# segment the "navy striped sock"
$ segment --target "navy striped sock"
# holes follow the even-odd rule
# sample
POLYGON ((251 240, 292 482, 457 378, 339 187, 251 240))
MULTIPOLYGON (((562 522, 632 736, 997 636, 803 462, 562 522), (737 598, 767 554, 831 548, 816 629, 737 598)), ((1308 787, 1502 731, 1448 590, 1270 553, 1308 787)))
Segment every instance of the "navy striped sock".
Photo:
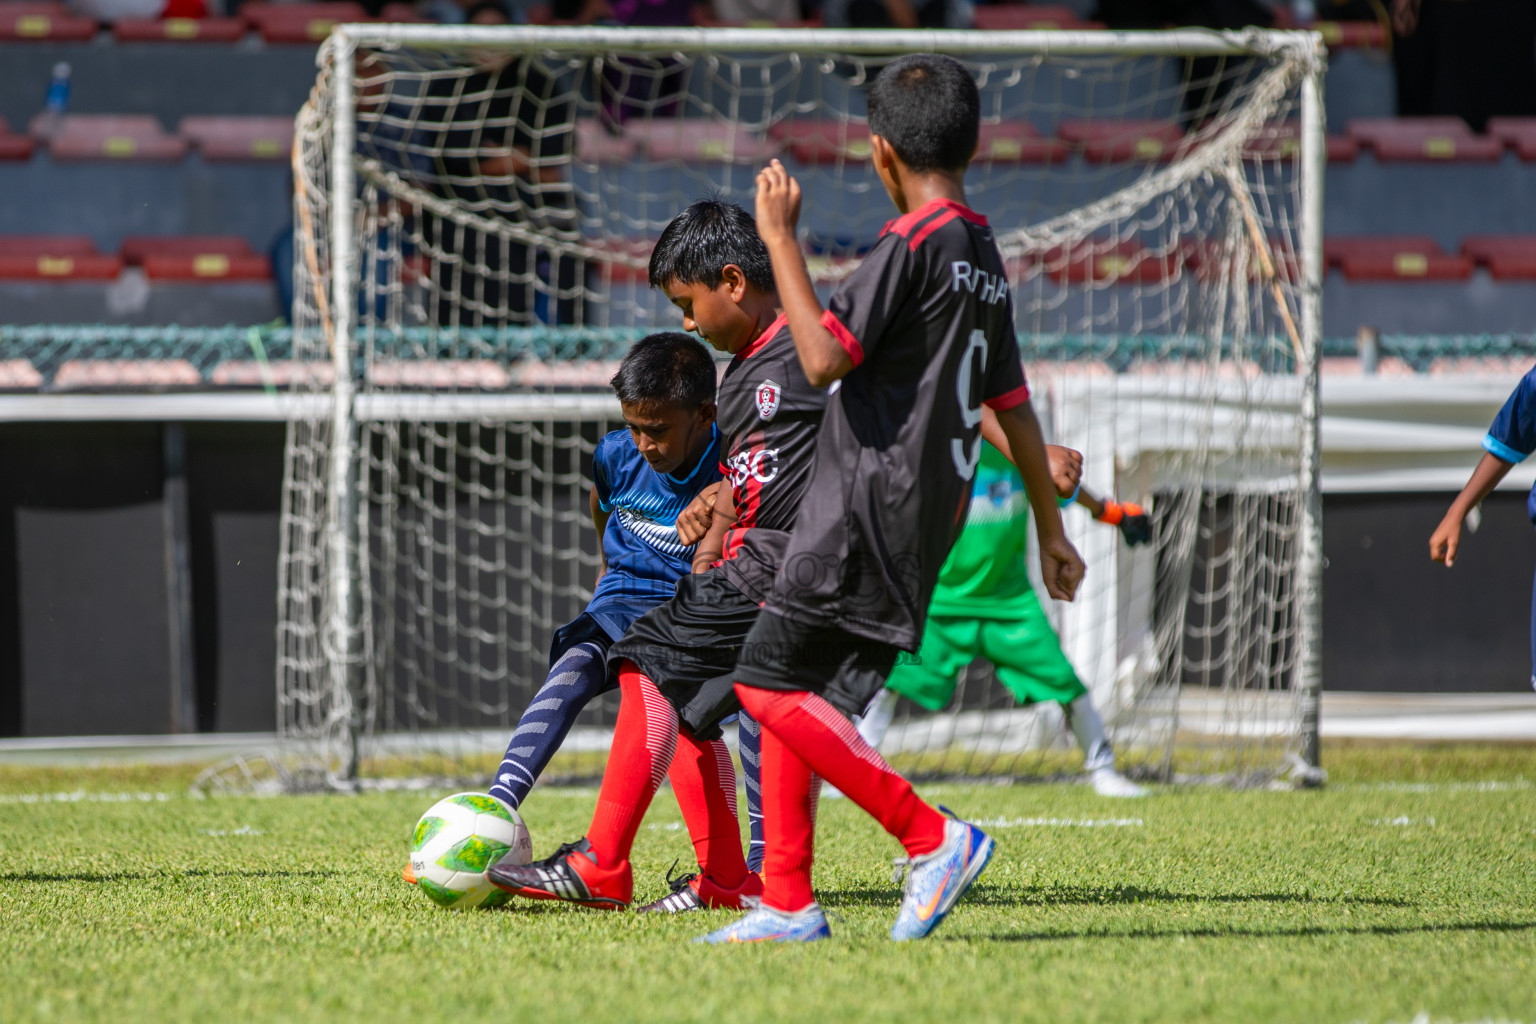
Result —
POLYGON ((580 713, 590 701, 605 690, 607 682, 606 652, 598 643, 587 642, 571 647, 552 667, 546 680, 522 715, 489 792, 517 809, 560 746, 580 713))
POLYGON ((749 870, 756 872, 761 870, 765 851, 761 783, 761 725, 743 710, 738 716, 738 749, 742 763, 750 834, 750 842, 747 860, 749 870))

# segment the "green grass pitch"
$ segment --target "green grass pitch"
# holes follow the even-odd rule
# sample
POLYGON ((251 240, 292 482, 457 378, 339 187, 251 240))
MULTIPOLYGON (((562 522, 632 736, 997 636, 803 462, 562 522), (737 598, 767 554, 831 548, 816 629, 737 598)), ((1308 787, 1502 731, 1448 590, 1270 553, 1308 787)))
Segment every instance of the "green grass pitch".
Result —
MULTIPOLYGON (((1331 785, 1309 793, 1167 788, 1138 803, 1098 799, 1085 786, 924 786, 925 792, 964 815, 993 823, 1000 850, 989 871, 931 940, 897 948, 885 937, 898 900, 889 865, 898 848, 846 800, 822 802, 816 882, 835 931, 832 941, 801 947, 704 948, 688 940, 730 918, 723 911, 661 919, 523 903, 499 911, 448 913, 397 879, 415 818, 440 794, 189 799, 186 769, 86 770, 0 768, 0 1019, 80 1021, 711 1021, 1284 1021, 1536 1021, 1536 747, 1328 747, 1331 785)), ((692 857, 674 800, 663 792, 640 835, 636 895, 660 896, 666 867, 692 857)), ((526 806, 536 857, 583 832, 595 792, 544 788, 526 806)))

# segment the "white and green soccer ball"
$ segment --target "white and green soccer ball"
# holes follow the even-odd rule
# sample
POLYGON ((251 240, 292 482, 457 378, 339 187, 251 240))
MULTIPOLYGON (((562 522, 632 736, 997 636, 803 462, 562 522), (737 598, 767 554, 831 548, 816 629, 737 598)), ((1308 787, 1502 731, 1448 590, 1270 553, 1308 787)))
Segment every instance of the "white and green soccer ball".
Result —
POLYGON ((518 813, 498 798, 482 793, 467 792, 450 796, 433 805, 419 821, 413 834, 410 861, 420 889, 438 905, 452 909, 487 908, 501 906, 511 895, 495 887, 486 879, 486 869, 506 858, 512 864, 527 864, 531 859, 531 839, 518 813))

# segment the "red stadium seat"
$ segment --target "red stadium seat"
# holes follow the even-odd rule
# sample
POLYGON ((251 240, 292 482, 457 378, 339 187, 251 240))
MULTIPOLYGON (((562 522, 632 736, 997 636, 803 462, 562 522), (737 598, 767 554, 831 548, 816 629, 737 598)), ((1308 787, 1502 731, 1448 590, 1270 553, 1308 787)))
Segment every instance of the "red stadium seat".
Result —
POLYGON ((1111 243, 1094 240, 1065 249, 1053 249, 1044 254, 1039 261, 1041 268, 1056 281, 1077 284, 1094 282, 1131 283, 1157 283, 1178 278, 1183 269, 1185 254, 1180 251, 1159 255, 1147 250, 1134 240, 1111 243))
POLYGON ((34 391, 42 387, 43 377, 28 359, 14 359, 0 360, 0 392, 34 391))
POLYGON ((1389 40, 1386 27, 1377 21, 1351 22, 1319 21, 1309 27, 1321 33, 1326 46, 1331 49, 1387 49, 1389 40))
POLYGON ((1370 237, 1325 239, 1325 263, 1340 266, 1347 281, 1454 281, 1468 279, 1472 270, 1472 261, 1465 256, 1446 254, 1433 239, 1422 236, 1378 236, 1370 237))
POLYGON ((117 277, 122 267, 121 258, 100 254, 91 240, 83 236, 54 236, 15 235, 0 237, 0 280, 111 280, 117 277))
POLYGON ((986 31, 1088 29, 1105 27, 1100 23, 1080 20, 1070 7, 1053 5, 989 4, 976 6, 973 18, 973 28, 986 31))
POLYGON ((368 381, 373 386, 418 390, 461 389, 502 390, 510 386, 513 377, 506 366, 492 360, 451 360, 424 359, 420 360, 382 360, 369 363, 367 370, 368 381))
POLYGON ((1514 150, 1523 162, 1536 162, 1536 118, 1526 117, 1496 117, 1488 119, 1487 130, 1489 135, 1500 140, 1514 150))
POLYGON ((629 126, 627 134, 637 142, 643 154, 651 160, 674 160, 685 163, 718 162, 761 164, 776 154, 778 148, 766 139, 730 123, 709 119, 677 118, 638 122, 629 126))
POLYGON ((91 40, 97 32, 97 24, 93 19, 75 16, 63 2, 15 2, 0 2, 0 41, 25 41, 78 42, 91 40))
POLYGON ((842 162, 864 162, 870 159, 869 131, 863 124, 831 119, 807 119, 783 120, 769 128, 769 138, 789 150, 796 160, 804 164, 822 164, 842 162))
POLYGON ((424 19, 418 15, 413 4, 402 2, 391 2, 383 5, 377 20, 384 23, 421 23, 424 19))
POLYGON ((1184 139, 1183 129, 1173 122, 1145 120, 1105 121, 1065 120, 1057 125, 1057 136, 1081 150, 1087 162, 1101 163, 1166 160, 1173 158, 1184 139))
POLYGON ((598 243, 599 247, 615 254, 619 259, 595 260, 597 272, 615 284, 626 283, 637 283, 643 285, 647 283, 647 266, 655 239, 643 238, 611 239, 598 243))
MULTIPOLYGON (((185 140, 165 132, 159 121, 153 115, 65 115, 48 136, 49 151, 55 160, 98 160, 177 161, 185 155, 187 148, 185 140)), ((43 135, 46 115, 37 115, 31 127, 34 135, 43 135)))
POLYGON ((1495 162, 1501 158, 1505 146, 1503 140, 1473 134, 1465 122, 1455 117, 1427 117, 1423 118, 1378 118, 1352 119, 1348 124, 1349 135, 1373 150, 1378 160, 1396 162, 1495 162))
POLYGON ((293 119, 287 117, 242 116, 188 116, 181 119, 178 128, 179 134, 193 145, 206 161, 286 161, 290 158, 293 135, 293 119))
POLYGON ((160 19, 125 19, 115 22, 112 27, 114 38, 121 42, 220 42, 231 43, 239 40, 249 31, 246 23, 238 18, 182 18, 172 17, 160 19))
MULTIPOLYGON (((1286 159, 1294 156, 1299 147, 1299 128, 1294 124, 1287 124, 1261 131, 1245 146, 1244 155, 1251 159, 1275 158, 1286 159)), ((1353 163, 1357 158, 1360 146, 1356 140, 1346 135, 1329 135, 1324 139, 1328 163, 1353 163)))
POLYGON ((1487 268, 1491 277, 1497 280, 1536 280, 1536 235, 1507 235, 1503 236, 1475 235, 1463 239, 1461 250, 1462 255, 1487 268))
POLYGON ((209 379, 212 384, 219 387, 238 388, 285 388, 298 384, 304 384, 320 387, 329 387, 335 381, 335 369, 332 363, 320 361, 279 360, 266 362, 232 360, 221 363, 212 370, 209 379))
POLYGON ((336 24, 368 21, 365 9, 358 3, 339 0, 336 2, 302 3, 281 3, 259 2, 246 3, 239 8, 240 15, 270 43, 290 43, 315 44, 325 39, 336 24))
POLYGON ((243 238, 230 236, 132 236, 123 240, 121 254, 126 264, 142 266, 147 277, 153 280, 186 281, 234 280, 268 280, 271 276, 270 262, 266 257, 255 252, 243 238))
POLYGON ((62 391, 166 391, 201 387, 202 376, 189 361, 182 359, 109 360, 79 359, 64 362, 54 375, 53 388, 62 391))
POLYGON ((1026 163, 1035 164, 1064 162, 1070 156, 1070 147, 1060 140, 1043 138, 1033 124, 1026 121, 1006 121, 997 123, 983 123, 980 127, 976 160, 983 163, 1026 163))
POLYGON ((34 140, 28 136, 11 132, 9 124, 4 118, 0 116, 0 160, 28 160, 32 155, 35 145, 34 140))
POLYGON ((603 164, 623 164, 634 158, 638 145, 634 139, 623 133, 623 128, 616 128, 611 132, 597 119, 585 118, 577 120, 575 145, 577 158, 582 161, 603 164))

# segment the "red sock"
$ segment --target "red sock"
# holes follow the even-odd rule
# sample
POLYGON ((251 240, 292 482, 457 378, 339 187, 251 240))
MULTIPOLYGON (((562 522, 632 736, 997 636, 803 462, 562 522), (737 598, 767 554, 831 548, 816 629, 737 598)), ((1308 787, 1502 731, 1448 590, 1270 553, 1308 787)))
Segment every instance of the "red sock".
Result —
POLYGON ((678 715, 650 679, 627 659, 620 666, 621 705, 588 839, 601 867, 613 869, 628 861, 638 827, 673 758, 678 736, 678 715))
POLYGON ((776 732, 764 727, 761 733, 761 784, 765 851, 762 871, 764 904, 774 909, 791 913, 803 909, 814 901, 812 881, 815 817, 820 784, 804 761, 788 748, 776 732))
POLYGON ((736 889, 746 877, 747 868, 742 850, 736 799, 736 773, 724 740, 699 741, 686 732, 681 732, 668 775, 694 845, 702 874, 726 889, 736 889))
POLYGON ((860 736, 852 723, 821 697, 805 691, 780 691, 754 688, 738 683, 735 690, 744 708, 763 725, 765 736, 769 730, 816 774, 840 790, 874 818, 901 843, 911 857, 927 854, 943 843, 945 817, 918 797, 908 782, 898 774, 860 736))

